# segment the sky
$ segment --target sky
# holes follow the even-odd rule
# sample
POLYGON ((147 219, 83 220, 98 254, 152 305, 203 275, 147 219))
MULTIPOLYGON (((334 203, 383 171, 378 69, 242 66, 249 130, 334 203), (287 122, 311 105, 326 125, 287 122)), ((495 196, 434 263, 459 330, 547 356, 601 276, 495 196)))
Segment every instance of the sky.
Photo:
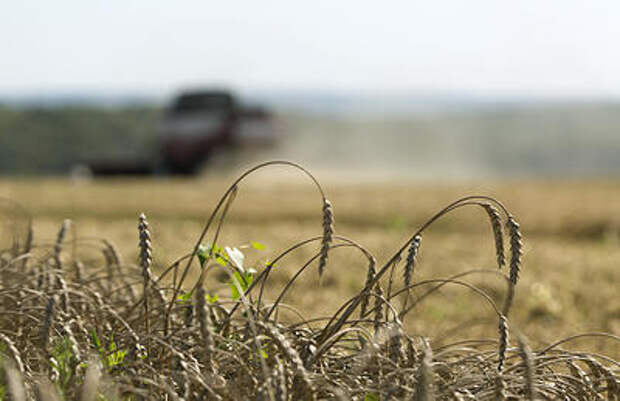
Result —
POLYGON ((240 90, 312 90, 394 92, 422 92, 445 91, 491 96, 620 97, 620 1, 600 1, 543 0, 505 1, 364 1, 360 0, 322 1, 263 0, 259 1, 155 0, 58 1, 6 0, 0 4, 2 48, 0 55, 0 94, 30 94, 40 92, 101 91, 147 91, 159 93, 190 85, 227 85, 240 90))

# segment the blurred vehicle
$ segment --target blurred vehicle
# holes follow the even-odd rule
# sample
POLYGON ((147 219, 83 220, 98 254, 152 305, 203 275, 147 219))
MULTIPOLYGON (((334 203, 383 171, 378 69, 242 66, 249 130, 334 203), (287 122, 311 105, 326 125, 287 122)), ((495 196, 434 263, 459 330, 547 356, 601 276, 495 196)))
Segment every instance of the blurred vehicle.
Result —
POLYGON ((157 148, 159 154, 149 158, 134 158, 126 160, 108 160, 90 164, 91 171, 97 175, 142 174, 150 174, 154 172, 165 172, 173 174, 194 174, 215 154, 230 152, 242 147, 258 147, 275 145, 279 135, 275 125, 274 116, 267 110, 258 106, 243 106, 232 93, 222 90, 198 90, 183 92, 178 95, 167 109, 158 130, 157 148))
POLYGON ((277 136, 272 114, 260 107, 245 107, 240 105, 238 101, 230 92, 207 90, 201 91, 186 92, 179 95, 168 110, 159 129, 161 151, 164 167, 173 174, 192 174, 216 152, 226 152, 237 147, 274 145, 277 136))

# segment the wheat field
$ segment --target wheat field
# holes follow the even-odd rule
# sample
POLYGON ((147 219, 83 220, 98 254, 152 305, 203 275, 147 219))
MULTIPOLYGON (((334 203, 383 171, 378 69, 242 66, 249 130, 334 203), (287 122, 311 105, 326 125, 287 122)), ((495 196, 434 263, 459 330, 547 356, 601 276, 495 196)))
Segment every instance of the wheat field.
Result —
MULTIPOLYGON (((117 397, 167 397, 171 399, 236 399, 250 395, 222 390, 228 385, 246 385, 257 398, 268 399, 445 399, 497 399, 498 393, 523 399, 552 398, 560 391, 573 391, 572 399, 618 396, 618 359, 620 355, 620 299, 617 295, 620 254, 620 184, 612 180, 569 181, 425 182, 368 182, 317 176, 322 195, 310 178, 288 166, 266 166, 233 188, 228 186, 236 177, 208 175, 194 179, 161 178, 81 181, 53 178, 1 179, 0 196, 18 202, 32 218, 34 247, 26 259, 35 271, 57 271, 61 264, 95 269, 96 286, 73 276, 67 284, 108 295, 99 303, 82 305, 85 316, 97 316, 96 310, 106 303, 132 330, 117 342, 136 348, 131 369, 145 379, 141 384, 126 378, 116 365, 104 367, 93 385, 93 368, 74 373, 72 383, 55 384, 57 393, 88 400, 96 391, 85 392, 88 383, 103 390, 106 373, 117 387, 117 397), (500 256, 489 210, 501 211, 501 206, 485 198, 467 198, 412 241, 412 235, 437 212, 457 199, 477 194, 498 198, 521 227, 507 225, 504 254, 500 256), (230 265, 240 264, 224 248, 238 248, 257 282, 267 269, 270 274, 256 299, 247 300, 231 287, 230 265), (184 262, 169 270, 201 242, 209 260, 217 258, 216 245, 224 259, 218 268, 203 271, 195 261, 181 285, 184 262), (114 294, 109 287, 123 282, 123 275, 97 276, 109 265, 132 266, 126 276, 137 278, 128 285, 138 291, 131 306, 127 295, 114 294), (348 301, 368 299, 370 315, 356 323, 348 315, 340 325, 327 323, 332 316, 341 317, 348 301), (223 193, 232 188, 235 202, 224 201, 225 217, 219 231, 217 215, 206 237, 198 242, 201 232, 223 193), (244 310, 239 319, 229 325, 242 349, 235 348, 220 327, 232 307, 244 310), (197 345, 184 349, 182 335, 215 338, 211 347, 232 347, 228 353, 197 345), (235 358, 250 358, 245 376, 231 374, 235 358), (376 261, 375 274, 386 265, 385 274, 370 287, 369 259, 376 261), (317 238, 274 263, 281 251, 310 238, 317 238), (484 361, 483 376, 466 375, 478 359, 484 361), (277 300, 272 314, 260 315, 260 304, 277 300), (508 320, 504 308, 513 283, 516 289, 508 320), (241 340, 258 336, 267 346, 241 340), (293 283, 291 279, 309 260, 308 267, 293 283), (202 384, 186 377, 199 371, 202 384), (309 357, 309 347, 319 347, 320 354, 309 357), (215 333, 203 324, 208 319, 216 327, 215 333), (567 337, 570 341, 542 352, 567 337), (496 268, 502 256, 507 267, 496 268), (396 320, 394 313, 410 308, 396 320), (199 315, 211 310, 210 319, 199 315), (159 365, 158 374, 147 373, 159 365)), ((36 378, 49 367, 37 367, 36 355, 53 355, 75 322, 64 305, 64 321, 56 323, 58 333, 23 360, 19 374, 25 377, 24 393, 48 384, 36 378)), ((33 305, 43 328, 54 325, 47 312, 66 293, 53 284, 20 284, 37 294, 39 306, 33 305)), ((97 348, 87 330, 74 341, 85 361, 85 348, 97 348)), ((5 225, 2 248, 10 249, 9 234, 19 231, 19 224, 5 225)), ((7 206, 3 221, 24 221, 28 218, 7 206)), ((42 328, 30 341, 42 343, 42 328)), ((63 375, 52 368, 51 381, 63 375)), ((4 337, 16 333, 2 327, 4 337)), ((105 362, 117 353, 107 351, 105 362)))

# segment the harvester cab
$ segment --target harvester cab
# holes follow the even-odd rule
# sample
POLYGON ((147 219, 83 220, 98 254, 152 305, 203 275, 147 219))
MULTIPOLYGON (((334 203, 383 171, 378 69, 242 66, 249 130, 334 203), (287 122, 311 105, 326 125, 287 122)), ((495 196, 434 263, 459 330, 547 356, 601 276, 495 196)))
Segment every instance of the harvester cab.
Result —
POLYGON ((176 98, 166 113, 159 130, 162 161, 165 168, 170 172, 176 174, 192 174, 216 152, 228 152, 234 148, 261 145, 270 145, 275 143, 277 134, 271 113, 260 107, 243 107, 230 92, 224 91, 207 90, 182 93, 176 98))
POLYGON ((178 96, 167 111, 159 128, 159 140, 163 165, 170 173, 187 174, 194 173, 211 155, 215 149, 231 146, 235 140, 238 123, 238 107, 235 99, 230 93, 221 91, 186 92, 178 96))

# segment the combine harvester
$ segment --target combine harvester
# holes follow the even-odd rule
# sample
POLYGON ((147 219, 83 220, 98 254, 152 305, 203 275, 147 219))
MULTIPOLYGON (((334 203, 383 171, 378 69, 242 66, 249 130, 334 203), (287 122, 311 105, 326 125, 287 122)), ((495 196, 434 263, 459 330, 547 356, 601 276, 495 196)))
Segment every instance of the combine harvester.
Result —
POLYGON ((276 128, 273 115, 264 108, 242 106, 236 97, 228 91, 214 90, 186 91, 177 96, 166 112, 157 132, 157 154, 141 157, 101 160, 88 163, 90 171, 95 175, 123 175, 178 174, 187 175, 196 174, 205 163, 213 156, 233 152, 242 148, 255 148, 275 145, 278 141, 279 133, 276 128))

